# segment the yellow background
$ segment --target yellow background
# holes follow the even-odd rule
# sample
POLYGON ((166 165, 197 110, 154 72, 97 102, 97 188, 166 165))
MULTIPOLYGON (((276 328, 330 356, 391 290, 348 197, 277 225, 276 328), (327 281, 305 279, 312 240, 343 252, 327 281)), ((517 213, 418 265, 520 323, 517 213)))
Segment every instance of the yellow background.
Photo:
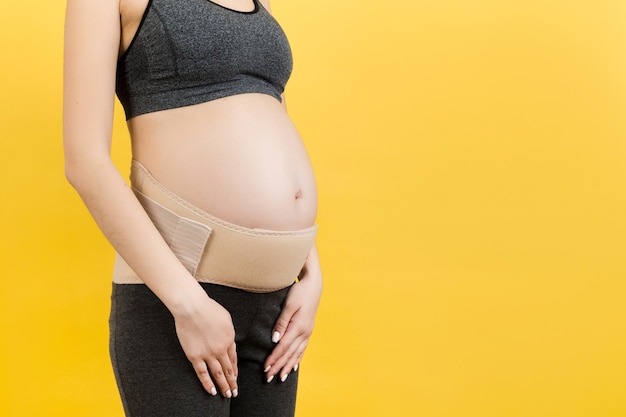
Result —
MULTIPOLYGON (((625 416, 626 404, 626 3, 622 0, 533 0, 299 1, 273 0, 273 9, 290 37, 297 66, 287 92, 290 112, 310 151, 320 187, 319 242, 326 282, 316 330, 303 366, 297 417, 318 416, 530 417, 625 416)), ((3 1, 0 16, 0 187, 1 289, 0 416, 123 416, 106 351, 112 252, 63 176, 61 141, 61 102, 63 1, 3 1)), ((114 158, 124 170, 130 154, 120 111, 115 121, 114 158)))

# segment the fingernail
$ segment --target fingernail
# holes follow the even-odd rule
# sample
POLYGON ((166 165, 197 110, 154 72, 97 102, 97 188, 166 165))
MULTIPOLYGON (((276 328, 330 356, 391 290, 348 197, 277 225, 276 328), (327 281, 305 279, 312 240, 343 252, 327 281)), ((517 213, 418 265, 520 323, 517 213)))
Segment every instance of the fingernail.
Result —
POLYGON ((267 383, 271 383, 274 378, 273 374, 272 376, 271 376, 267 379, 267 383))
POLYGON ((226 398, 230 398, 232 397, 232 393, 229 389, 226 393, 226 398))
POLYGON ((281 377, 281 382, 285 382, 288 376, 288 374, 283 374, 281 377))
POLYGON ((215 387, 214 386, 211 390, 211 394, 214 396, 217 395, 217 391, 215 387))
POLYGON ((271 367, 271 365, 270 365, 266 367, 263 372, 265 373, 269 371, 271 367))
POLYGON ((281 336, 279 332, 275 331, 272 336, 272 342, 274 343, 278 343, 280 339, 280 335, 281 336))
POLYGON ((294 367, 294 371, 297 371, 299 366, 299 364, 296 364, 294 367))

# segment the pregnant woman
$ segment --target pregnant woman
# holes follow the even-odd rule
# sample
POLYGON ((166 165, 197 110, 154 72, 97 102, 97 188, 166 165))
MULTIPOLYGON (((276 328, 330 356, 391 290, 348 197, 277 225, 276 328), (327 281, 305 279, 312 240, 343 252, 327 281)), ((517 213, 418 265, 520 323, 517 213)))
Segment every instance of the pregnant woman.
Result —
POLYGON ((285 109, 283 91, 292 69, 292 55, 285 35, 271 14, 267 0, 67 0, 65 33, 64 106, 65 173, 117 253, 113 283, 110 323, 110 347, 112 363, 126 415, 134 417, 183 416, 283 417, 294 415, 298 367, 310 337, 322 289, 322 277, 315 245, 317 194, 312 167, 303 144, 285 109), (116 93, 124 108, 133 148, 130 187, 115 167, 110 156, 114 99, 116 93))

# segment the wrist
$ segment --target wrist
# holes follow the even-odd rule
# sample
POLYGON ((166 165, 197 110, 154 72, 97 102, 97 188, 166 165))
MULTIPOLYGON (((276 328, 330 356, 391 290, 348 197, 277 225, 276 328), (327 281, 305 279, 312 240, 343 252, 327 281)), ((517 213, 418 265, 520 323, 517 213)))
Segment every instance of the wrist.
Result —
POLYGON ((207 301, 211 299, 197 281, 193 280, 193 281, 179 287, 174 291, 167 295, 167 300, 163 302, 174 317, 187 317, 196 314, 207 301))
POLYGON ((321 273, 315 273, 307 272, 303 270, 298 279, 298 284, 302 284, 308 287, 313 291, 321 294, 323 285, 322 281, 322 277, 321 273))
POLYGON ((312 282, 317 283, 321 289, 322 281, 322 272, 317 251, 316 244, 311 249, 307 258, 302 268, 298 277, 298 281, 312 282))

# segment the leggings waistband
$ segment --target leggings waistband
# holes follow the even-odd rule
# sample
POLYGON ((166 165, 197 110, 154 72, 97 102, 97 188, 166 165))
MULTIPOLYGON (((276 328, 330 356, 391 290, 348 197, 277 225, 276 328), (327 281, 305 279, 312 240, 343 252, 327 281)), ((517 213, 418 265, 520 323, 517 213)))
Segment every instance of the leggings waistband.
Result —
MULTIPOLYGON (((230 223, 209 214, 194 206, 173 193, 161 184, 138 161, 133 161, 131 169, 131 182, 132 188, 143 207, 165 240, 181 262, 198 281, 223 285, 255 292, 268 292, 285 288, 294 282, 301 270, 308 254, 314 243, 318 225, 303 230, 291 231, 275 231, 263 229, 250 229, 230 223)), ((118 254, 116 260, 113 282, 120 284, 144 283, 118 254)))

